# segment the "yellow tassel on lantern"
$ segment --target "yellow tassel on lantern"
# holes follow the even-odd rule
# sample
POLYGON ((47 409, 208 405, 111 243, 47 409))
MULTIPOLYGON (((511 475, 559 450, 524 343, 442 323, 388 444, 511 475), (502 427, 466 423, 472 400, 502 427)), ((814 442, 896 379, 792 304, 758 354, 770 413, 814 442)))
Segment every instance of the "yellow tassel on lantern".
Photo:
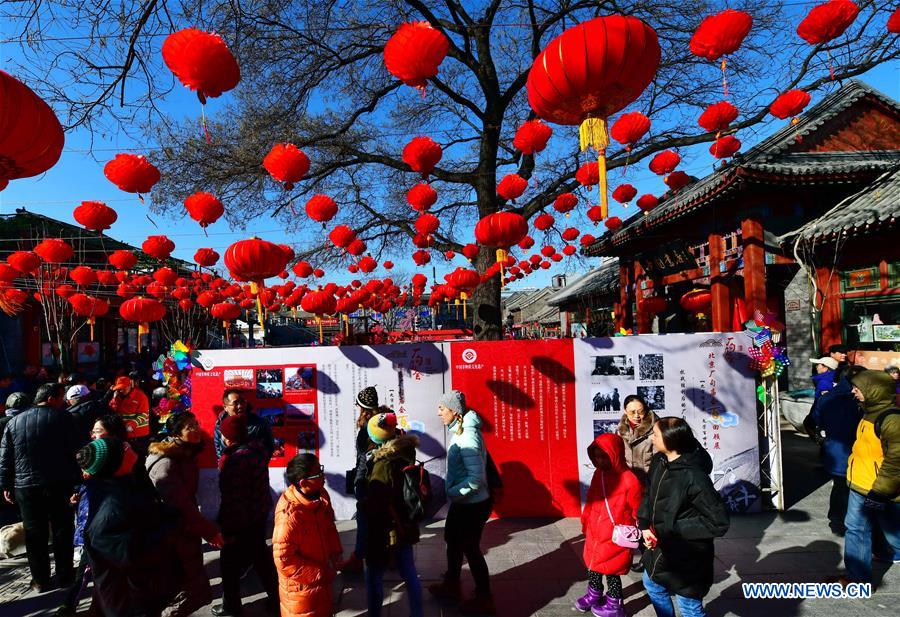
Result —
POLYGON ((462 292, 461 291, 460 296, 462 300, 463 312, 463 319, 466 320, 467 316, 467 307, 466 300, 468 299, 468 295, 466 292, 462 292))
POLYGON ((323 329, 321 316, 317 314, 315 317, 316 321, 318 325, 319 333, 319 341, 321 345, 323 342, 323 329))
POLYGON ((346 336, 348 337, 350 336, 349 317, 347 314, 343 314, 342 317, 345 327, 346 336))
POLYGON ((149 334, 149 323, 145 322, 141 322, 138 327, 138 353, 140 353, 142 349, 141 338, 144 334, 149 334))
POLYGON ((582 151, 592 148, 598 152, 598 172, 601 214, 604 219, 608 216, 607 171, 605 156, 605 151, 609 144, 609 135, 606 119, 602 118, 587 118, 580 126, 580 146, 582 151))
POLYGON ((87 323, 89 324, 90 328, 90 340, 94 342, 94 331, 95 319, 93 316, 88 318, 87 323))

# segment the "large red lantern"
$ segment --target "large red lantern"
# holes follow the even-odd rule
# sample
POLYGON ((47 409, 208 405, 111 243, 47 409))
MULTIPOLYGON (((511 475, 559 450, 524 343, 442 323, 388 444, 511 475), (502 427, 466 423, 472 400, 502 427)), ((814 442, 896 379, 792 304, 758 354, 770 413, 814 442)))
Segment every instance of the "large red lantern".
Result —
POLYGON ((426 212, 437 200, 437 192, 429 185, 425 183, 419 183, 412 187, 406 194, 406 200, 413 209, 419 212, 426 212))
MULTIPOLYGON (((6 263, 0 263, 0 284, 4 283, 8 284, 13 282, 19 275, 19 271, 6 263)), ((38 266, 40 265, 40 261, 38 259, 38 266)))
POLYGON ((811 98, 807 92, 799 89, 793 89, 779 95, 770 106, 770 113, 774 116, 782 120, 798 116, 810 102, 811 98))
POLYGON ((637 190, 632 184, 621 184, 612 193, 613 199, 620 203, 625 204, 631 201, 637 194, 637 190))
POLYGON ((149 236, 142 244, 142 250, 147 254, 157 259, 162 260, 168 259, 175 248, 175 243, 164 235, 149 236))
POLYGON ((128 270, 134 267, 138 260, 137 256, 132 251, 124 250, 116 250, 108 256, 108 260, 111 265, 119 270, 128 270))
POLYGON ((423 178, 427 178, 442 157, 443 152, 440 146, 429 137, 425 136, 419 136, 412 139, 404 148, 402 152, 402 160, 414 171, 421 173, 423 178))
POLYGON ((77 222, 89 230, 102 232, 110 227, 117 219, 117 212, 100 201, 83 201, 80 206, 76 207, 73 212, 73 217, 77 222))
POLYGON ((700 315, 708 311, 712 303, 712 295, 710 291, 705 289, 696 289, 686 293, 680 298, 679 303, 684 310, 688 312, 700 315))
POLYGON ((434 234, 439 227, 440 222, 437 217, 428 213, 426 213, 419 216, 414 223, 415 230, 420 234, 427 236, 434 234))
POLYGON ((139 324, 138 333, 138 347, 139 351, 141 347, 141 335, 149 333, 149 324, 160 320, 165 316, 166 312, 165 306, 159 301, 152 299, 139 296, 127 300, 123 302, 119 309, 120 316, 127 321, 139 324))
POLYGON ((162 46, 162 53, 165 64, 186 88, 196 92, 201 103, 205 103, 207 98, 214 98, 234 88, 240 80, 240 72, 237 62, 221 36, 193 28, 187 28, 168 35, 162 46))
POLYGON ((668 187, 674 191, 677 191, 692 182, 691 177, 686 172, 678 170, 673 172, 664 178, 664 182, 668 187))
POLYGON ((69 277, 78 285, 83 288, 87 287, 96 283, 98 279, 95 271, 91 268, 87 266, 79 266, 72 269, 69 273, 69 277))
POLYGON ((528 231, 528 222, 520 215, 514 212, 502 211, 485 216, 479 220, 475 228, 475 237, 479 244, 496 249, 496 262, 505 262, 508 248, 516 244, 526 236, 528 231))
POLYGON ((549 139, 552 135, 552 128, 539 120, 530 120, 523 123, 517 130, 513 140, 513 146, 525 155, 533 155, 545 149, 549 139))
POLYGON ((615 121, 610 129, 610 133, 611 137, 624 146, 626 151, 630 151, 633 145, 643 137, 650 130, 651 122, 647 116, 640 112, 631 112, 622 115, 615 121))
POLYGON ((126 192, 137 193, 142 200, 141 194, 149 192, 160 179, 160 171, 142 155, 119 153, 104 166, 104 175, 121 190, 126 192))
POLYGON ((637 199, 636 205, 646 214, 651 210, 658 205, 658 199, 654 195, 650 194, 646 194, 637 199))
POLYGON ((194 255, 194 260, 200 267, 210 267, 214 265, 218 262, 220 255, 214 250, 210 248, 199 248, 194 255))
POLYGON ((335 201, 329 196, 322 194, 315 194, 307 202, 305 208, 308 217, 313 220, 324 224, 331 220, 337 213, 338 207, 335 201))
POLYGON ((712 155, 718 159, 730 158, 741 148, 741 144, 740 140, 731 135, 727 135, 716 140, 711 146, 709 150, 712 155))
POLYGON ((562 213, 567 213, 574 209, 577 205, 578 199, 574 194, 566 192, 559 195, 554 201, 553 206, 556 211, 562 213))
POLYGON ((566 30, 551 42, 535 59, 527 79, 528 100, 535 113, 544 120, 564 125, 581 125, 580 135, 581 149, 594 148, 599 154, 601 206, 605 215, 608 208, 605 154, 609 141, 606 119, 639 97, 653 79, 659 64, 661 52, 655 31, 636 17, 614 15, 595 18, 566 30))
POLYGON ((33 251, 17 251, 10 254, 7 258, 7 263, 16 270, 24 274, 32 274, 40 268, 42 261, 40 257, 33 251))
POLYGON ((828 42, 842 35, 855 20, 859 13, 859 8, 855 3, 849 0, 830 0, 813 8, 797 27, 797 34, 811 45, 817 45, 828 42))
POLYGON ((202 228, 214 223, 224 214, 224 207, 221 201, 213 195, 207 192, 196 192, 185 199, 184 202, 185 207, 190 217, 199 223, 202 228))
POLYGON ((402 23, 386 44, 384 50, 384 60, 387 70, 395 77, 407 85, 416 88, 424 94, 426 81, 436 76, 440 65, 448 53, 449 41, 445 35, 426 21, 402 23))
POLYGON ((752 27, 753 21, 752 16, 745 12, 731 9, 726 9, 714 15, 706 17, 701 23, 691 38, 689 46, 692 54, 714 62, 722 58, 721 65, 724 95, 729 96, 725 74, 726 64, 725 56, 735 52, 741 45, 752 27))
POLYGON ((94 340, 94 332, 95 318, 107 314, 109 309, 109 304, 105 300, 81 293, 77 293, 70 296, 68 300, 75 314, 81 317, 86 317, 90 330, 90 340, 94 340))
POLYGON ((73 247, 64 240, 53 238, 49 238, 44 240, 34 248, 34 252, 42 258, 46 263, 63 263, 70 260, 74 253, 73 247))
POLYGON ((512 173, 504 176, 497 186, 497 194, 503 199, 509 201, 513 201, 522 195, 528 187, 528 181, 517 174, 512 173))
POLYGON ((350 245, 356 238, 356 233, 349 227, 345 225, 337 225, 329 234, 329 238, 336 247, 344 249, 350 245))
POLYGON ((263 159, 263 166, 276 181, 284 183, 284 189, 288 191, 292 190, 295 184, 301 180, 308 172, 310 168, 310 158, 292 143, 279 143, 274 145, 270 151, 263 159))
POLYGON ((670 173, 675 170, 681 159, 679 154, 672 150, 666 150, 655 155, 649 164, 649 169, 654 173, 658 175, 665 175, 670 173))
POLYGON ((0 190, 4 189, 10 180, 35 176, 53 167, 60 157, 64 143, 64 132, 53 110, 29 88, 5 72, 0 70, 0 154, 0 190))
POLYGON ((261 285, 263 280, 277 276, 287 265, 287 256, 280 246, 258 238, 253 238, 232 243, 226 250, 224 257, 225 265, 235 280, 251 282, 252 293, 257 293, 255 285, 261 285))
POLYGON ((707 107, 698 119, 698 124, 706 131, 712 133, 718 133, 724 130, 737 118, 739 111, 734 105, 727 101, 721 101, 707 107))

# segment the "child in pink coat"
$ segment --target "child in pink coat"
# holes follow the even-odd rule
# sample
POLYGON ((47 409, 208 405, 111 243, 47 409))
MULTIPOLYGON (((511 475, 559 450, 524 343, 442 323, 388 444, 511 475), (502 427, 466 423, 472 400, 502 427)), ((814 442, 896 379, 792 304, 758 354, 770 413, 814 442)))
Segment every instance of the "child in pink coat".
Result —
POLYGON ((575 601, 575 608, 583 612, 591 611, 596 617, 625 617, 620 576, 628 572, 631 564, 632 550, 615 544, 612 539, 614 525, 634 525, 641 498, 642 488, 639 480, 628 468, 625 461, 624 442, 618 434, 600 434, 588 448, 588 454, 596 469, 587 496, 582 516, 582 527, 586 537, 583 558, 588 571, 589 582, 586 594, 575 601), (606 575, 607 589, 604 596, 603 575, 606 575))

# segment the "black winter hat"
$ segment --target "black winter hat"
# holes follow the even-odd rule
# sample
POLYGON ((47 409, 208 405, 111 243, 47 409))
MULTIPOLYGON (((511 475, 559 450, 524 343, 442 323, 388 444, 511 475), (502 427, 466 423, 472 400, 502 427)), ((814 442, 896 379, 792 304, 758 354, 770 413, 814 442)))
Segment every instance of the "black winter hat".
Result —
POLYGON ((370 386, 360 391, 357 395, 356 400, 357 405, 365 409, 378 409, 378 395, 377 391, 374 387, 370 386))

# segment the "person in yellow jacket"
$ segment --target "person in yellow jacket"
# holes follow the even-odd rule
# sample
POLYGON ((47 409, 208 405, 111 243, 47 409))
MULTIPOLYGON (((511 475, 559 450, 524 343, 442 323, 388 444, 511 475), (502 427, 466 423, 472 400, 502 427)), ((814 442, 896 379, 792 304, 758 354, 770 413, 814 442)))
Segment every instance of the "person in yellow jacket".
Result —
POLYGON ((886 559, 900 563, 900 410, 894 406, 894 380, 882 371, 866 370, 851 378, 852 392, 864 410, 864 415, 857 428, 856 438, 848 462, 847 479, 850 489, 845 525, 847 529, 845 537, 844 558, 848 580, 855 582, 872 582, 872 536, 874 527, 880 527, 891 553, 886 559))

